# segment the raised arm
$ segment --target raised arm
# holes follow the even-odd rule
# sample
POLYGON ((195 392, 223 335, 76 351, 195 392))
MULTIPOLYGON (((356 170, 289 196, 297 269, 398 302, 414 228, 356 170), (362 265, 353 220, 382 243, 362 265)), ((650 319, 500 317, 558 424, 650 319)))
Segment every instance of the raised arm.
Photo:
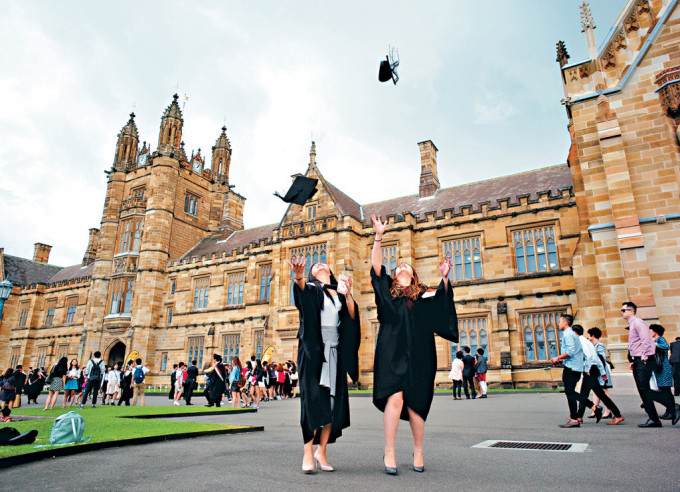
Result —
POLYGON ((376 275, 380 275, 382 263, 382 237, 386 229, 387 220, 383 223, 380 215, 371 214, 371 218, 376 234, 373 245, 372 252, 372 266, 376 275))
POLYGON ((305 272, 306 258, 301 255, 296 257, 294 256, 291 261, 287 261, 291 269, 294 274, 294 280, 297 285, 301 290, 305 290, 304 270, 305 272))
POLYGON ((448 291, 449 285, 449 281, 448 277, 451 267, 451 262, 450 257, 446 256, 444 261, 439 263, 440 272, 444 283, 445 290, 448 291))

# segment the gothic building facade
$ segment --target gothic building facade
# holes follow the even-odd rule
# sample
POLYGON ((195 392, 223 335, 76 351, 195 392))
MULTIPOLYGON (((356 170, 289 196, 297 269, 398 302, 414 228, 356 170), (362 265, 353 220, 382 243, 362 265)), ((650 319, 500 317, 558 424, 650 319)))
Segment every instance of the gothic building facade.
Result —
POLYGON ((445 383, 452 356, 460 346, 485 347, 489 357, 489 382, 506 386, 556 385, 560 375, 548 361, 561 350, 556 317, 566 311, 585 326, 601 326, 615 361, 625 358, 625 325, 618 312, 621 301, 629 298, 640 304, 643 318, 662 322, 672 334, 679 332, 680 298, 678 200, 678 104, 680 15, 675 2, 630 0, 603 51, 594 48, 593 22, 585 5, 582 23, 591 59, 570 65, 564 43, 557 43, 572 144, 566 164, 443 189, 438 178, 437 149, 432 141, 419 142, 421 175, 414 195, 361 205, 325 179, 317 162, 314 142, 301 174, 319 179, 315 196, 303 206, 290 205, 279 223, 244 230, 243 215, 245 200, 230 181, 231 146, 223 127, 208 159, 199 153, 186 154, 182 140, 183 117, 176 96, 163 115, 156 150, 140 142, 133 115, 120 132, 108 181, 100 229, 92 229, 82 264, 62 268, 48 265, 49 246, 37 243, 33 261, 0 253, 0 275, 14 284, 0 323, 0 365, 47 366, 62 355, 85 360, 97 349, 112 363, 134 349, 149 363, 153 382, 166 383, 173 362, 195 358, 205 364, 212 353, 251 357, 269 351, 275 361, 296 359, 298 314, 292 303, 290 271, 285 261, 295 254, 330 264, 336 274, 345 273, 354 277, 354 295, 361 309, 362 341, 360 352, 361 386, 371 387, 374 343, 378 326, 369 273, 373 232, 369 215, 382 214, 390 221, 382 243, 384 263, 389 269, 403 261, 412 263, 424 283, 437 284, 439 259, 449 255, 461 337, 459 344, 437 340, 438 383, 445 383))

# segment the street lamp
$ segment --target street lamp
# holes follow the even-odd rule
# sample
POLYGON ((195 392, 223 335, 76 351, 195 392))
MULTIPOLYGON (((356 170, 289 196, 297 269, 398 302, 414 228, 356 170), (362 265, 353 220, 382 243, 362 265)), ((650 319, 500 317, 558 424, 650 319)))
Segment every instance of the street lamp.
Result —
POLYGON ((0 320, 2 316, 5 300, 9 298, 11 292, 13 287, 12 283, 6 279, 0 283, 0 320))

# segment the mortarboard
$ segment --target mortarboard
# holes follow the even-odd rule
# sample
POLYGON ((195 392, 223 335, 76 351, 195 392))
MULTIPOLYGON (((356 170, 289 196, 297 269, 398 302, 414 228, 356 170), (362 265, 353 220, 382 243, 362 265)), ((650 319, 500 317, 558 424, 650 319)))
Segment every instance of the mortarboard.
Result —
POLYGON ((274 195, 280 198, 285 202, 290 203, 294 203, 300 205, 304 205, 306 201, 312 198, 316 192, 316 186, 318 182, 318 179, 303 177, 305 176, 297 176, 290 188, 284 196, 282 196, 276 191, 274 195))
POLYGON ((399 65, 398 51, 395 53, 396 49, 390 48, 390 54, 386 56, 386 59, 380 62, 379 70, 379 74, 378 78, 380 82, 386 82, 392 80, 395 85, 398 81, 399 77, 396 70, 399 65))

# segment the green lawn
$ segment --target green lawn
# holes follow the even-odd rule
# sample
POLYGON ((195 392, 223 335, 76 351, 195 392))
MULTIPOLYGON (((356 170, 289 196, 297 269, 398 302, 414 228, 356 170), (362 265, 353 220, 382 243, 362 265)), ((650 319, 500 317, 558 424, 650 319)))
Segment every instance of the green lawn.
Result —
MULTIPOLYGON (((229 410, 229 408, 200 407, 148 406, 98 406, 95 410, 88 406, 82 410, 75 410, 85 418, 85 431, 83 435, 91 437, 90 443, 121 440, 125 439, 204 431, 232 429, 247 427, 230 425, 205 423, 170 421, 126 417, 149 415, 179 415, 191 412, 210 414, 219 411, 229 410)), ((21 408, 12 412, 12 416, 19 415, 28 415, 49 416, 53 418, 13 422, 4 425, 13 427, 22 433, 34 429, 39 430, 36 442, 30 445, 0 447, 0 458, 45 450, 50 448, 33 448, 37 445, 49 444, 49 437, 55 418, 69 410, 56 407, 52 410, 43 411, 39 408, 21 408)))

